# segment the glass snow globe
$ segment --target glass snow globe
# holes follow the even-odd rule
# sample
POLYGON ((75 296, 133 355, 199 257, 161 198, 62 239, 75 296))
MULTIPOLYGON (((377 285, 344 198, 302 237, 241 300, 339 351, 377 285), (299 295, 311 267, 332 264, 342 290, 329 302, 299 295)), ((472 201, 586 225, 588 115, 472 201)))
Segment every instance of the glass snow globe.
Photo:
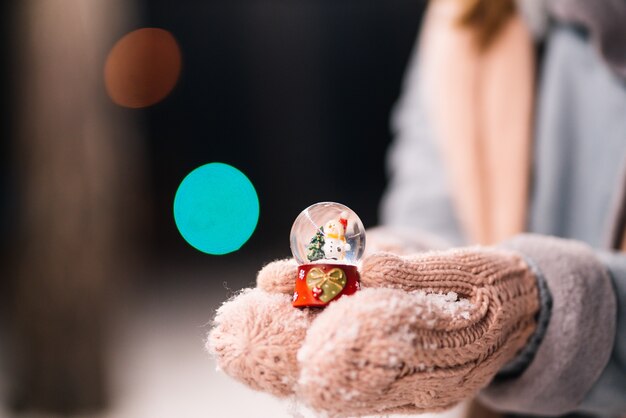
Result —
POLYGON ((331 202, 321 202, 306 208, 296 219, 291 230, 290 244, 293 255, 299 265, 292 305, 299 307, 322 307, 344 295, 354 294, 360 287, 360 281, 357 265, 365 250, 365 230, 361 221, 354 211, 342 204, 331 202))

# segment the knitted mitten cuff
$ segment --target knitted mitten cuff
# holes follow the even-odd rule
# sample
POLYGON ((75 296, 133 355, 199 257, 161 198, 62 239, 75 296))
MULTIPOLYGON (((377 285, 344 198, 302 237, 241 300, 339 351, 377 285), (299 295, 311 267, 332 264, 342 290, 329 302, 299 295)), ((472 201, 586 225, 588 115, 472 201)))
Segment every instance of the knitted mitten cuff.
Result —
POLYGON ((604 369, 611 355, 615 336, 616 318, 616 298, 611 279, 607 270, 590 247, 580 242, 537 235, 521 235, 502 245, 518 251, 533 262, 541 272, 549 289, 552 299, 551 315, 541 343, 536 350, 532 361, 519 377, 512 379, 498 379, 481 393, 481 400, 494 409, 531 414, 556 416, 571 412, 579 406, 604 369))

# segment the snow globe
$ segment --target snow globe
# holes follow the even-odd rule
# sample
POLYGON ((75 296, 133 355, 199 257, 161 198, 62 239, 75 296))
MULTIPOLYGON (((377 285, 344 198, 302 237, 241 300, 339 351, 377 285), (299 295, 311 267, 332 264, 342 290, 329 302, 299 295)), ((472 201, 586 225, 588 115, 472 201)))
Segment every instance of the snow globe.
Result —
POLYGON ((293 298, 293 307, 323 307, 342 296, 354 294, 360 287, 360 278, 357 265, 365 249, 365 230, 361 221, 354 211, 342 204, 331 202, 321 202, 306 208, 295 220, 291 230, 290 239, 291 250, 299 265, 293 298))

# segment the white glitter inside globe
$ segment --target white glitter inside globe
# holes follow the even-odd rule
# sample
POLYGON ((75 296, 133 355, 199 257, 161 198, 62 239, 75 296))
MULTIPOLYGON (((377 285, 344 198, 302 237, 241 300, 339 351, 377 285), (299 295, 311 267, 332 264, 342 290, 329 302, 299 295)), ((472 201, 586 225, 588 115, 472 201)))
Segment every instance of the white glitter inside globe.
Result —
POLYGON ((362 256, 365 249, 365 230, 361 221, 354 211, 342 204, 331 202, 323 202, 314 204, 301 212, 294 222, 291 230, 290 239, 291 250, 295 259, 301 264, 320 263, 357 264, 362 256))

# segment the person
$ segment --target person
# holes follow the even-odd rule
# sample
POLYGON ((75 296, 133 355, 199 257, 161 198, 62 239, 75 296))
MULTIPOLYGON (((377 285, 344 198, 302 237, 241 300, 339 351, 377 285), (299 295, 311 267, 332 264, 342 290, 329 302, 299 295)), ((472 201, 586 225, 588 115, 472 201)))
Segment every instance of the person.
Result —
POLYGON ((290 303, 296 268, 292 259, 270 263, 259 272, 256 289, 246 289, 218 310, 207 344, 222 370, 252 387, 282 397, 295 394, 313 409, 339 416, 440 411, 473 397, 492 409, 508 413, 553 416, 572 414, 610 417, 626 415, 626 257, 621 251, 626 249, 626 89, 626 3, 622 0, 519 0, 431 0, 393 121, 396 138, 389 153, 390 184, 382 203, 383 226, 368 234, 368 254, 361 266, 363 290, 330 304, 325 310, 297 310, 290 303))

